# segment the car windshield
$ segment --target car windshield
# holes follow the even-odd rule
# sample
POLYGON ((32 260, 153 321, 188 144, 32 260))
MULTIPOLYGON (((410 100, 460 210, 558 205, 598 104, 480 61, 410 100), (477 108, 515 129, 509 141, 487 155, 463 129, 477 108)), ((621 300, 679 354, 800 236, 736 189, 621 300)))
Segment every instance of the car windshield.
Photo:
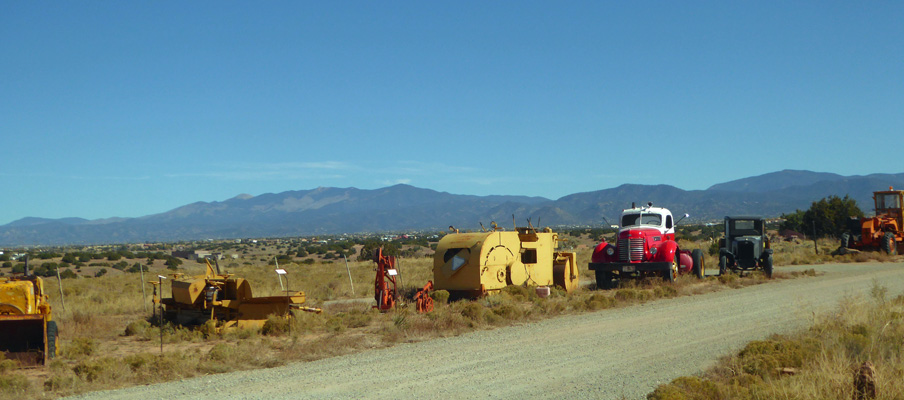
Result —
POLYGON ((657 214, 641 213, 636 214, 627 214, 622 217, 622 226, 651 225, 660 226, 662 219, 661 215, 657 214))

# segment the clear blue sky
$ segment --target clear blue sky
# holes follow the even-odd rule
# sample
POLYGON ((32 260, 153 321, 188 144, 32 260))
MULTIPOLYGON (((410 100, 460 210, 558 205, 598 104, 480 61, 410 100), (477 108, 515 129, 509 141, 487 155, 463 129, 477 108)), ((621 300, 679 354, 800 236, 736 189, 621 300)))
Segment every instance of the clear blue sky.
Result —
POLYGON ((370 189, 401 183, 458 194, 536 195, 551 198, 632 183, 673 185, 687 190, 784 169, 802 169, 851 175, 904 172, 899 156, 904 135, 904 1, 793 1, 629 2, 427 1, 293 1, 285 2, 189 1, 54 2, 0 1, 0 131, 2 135, 0 225, 25 217, 139 217, 198 201, 221 201, 243 193, 255 195, 328 186, 370 189))

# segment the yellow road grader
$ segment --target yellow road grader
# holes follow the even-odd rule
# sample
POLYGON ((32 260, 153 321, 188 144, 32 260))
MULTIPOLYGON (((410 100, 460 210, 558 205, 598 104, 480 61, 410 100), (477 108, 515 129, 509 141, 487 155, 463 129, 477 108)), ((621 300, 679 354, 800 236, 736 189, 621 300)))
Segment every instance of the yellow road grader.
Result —
POLYGON ((0 350, 6 358, 16 360, 25 366, 44 365, 57 354, 57 326, 51 315, 51 306, 48 301, 42 278, 29 273, 26 260, 25 272, 22 276, 0 277, 0 350))

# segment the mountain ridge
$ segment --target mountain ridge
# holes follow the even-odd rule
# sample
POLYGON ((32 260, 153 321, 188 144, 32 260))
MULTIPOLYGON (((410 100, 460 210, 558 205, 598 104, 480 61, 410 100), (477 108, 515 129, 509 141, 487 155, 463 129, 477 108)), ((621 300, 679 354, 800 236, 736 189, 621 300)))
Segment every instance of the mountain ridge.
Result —
POLYGON ((319 187, 314 189, 267 193, 256 196, 241 194, 223 201, 195 202, 160 213, 133 218, 111 218, 92 220, 74 217, 57 219, 28 217, 0 226, 0 242, 1 246, 111 243, 315 235, 324 234, 443 229, 451 225, 471 230, 494 221, 507 225, 513 214, 521 221, 528 217, 547 226, 564 225, 598 225, 605 218, 611 221, 617 220, 620 211, 632 203, 645 204, 650 201, 680 214, 689 213, 692 221, 713 221, 732 214, 756 214, 772 217, 808 208, 812 202, 831 195, 841 196, 850 195, 866 213, 872 210, 871 192, 893 186, 904 187, 904 173, 851 176, 800 170, 784 170, 714 185, 704 190, 685 190, 666 184, 653 185, 623 184, 613 188, 570 194, 554 200, 542 197, 498 195, 484 196, 455 194, 401 184, 375 189, 319 187))

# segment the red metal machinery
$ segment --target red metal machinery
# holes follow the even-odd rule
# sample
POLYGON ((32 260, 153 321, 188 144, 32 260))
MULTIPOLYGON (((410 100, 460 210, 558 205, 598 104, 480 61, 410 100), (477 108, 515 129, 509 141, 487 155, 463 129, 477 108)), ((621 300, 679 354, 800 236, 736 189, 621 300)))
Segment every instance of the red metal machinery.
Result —
POLYGON ((382 311, 387 311, 391 309, 395 306, 397 297, 396 282, 396 278, 398 274, 395 264, 395 257, 386 255, 383 255, 383 248, 381 247, 374 252, 374 261, 377 265, 376 268, 375 291, 375 299, 377 303, 375 307, 382 311))
POLYGON ((417 312, 422 313, 432 312, 434 308, 433 299, 429 296, 429 292, 433 289, 433 281, 428 281, 426 285, 420 290, 416 294, 414 298, 416 302, 416 308, 417 312))

